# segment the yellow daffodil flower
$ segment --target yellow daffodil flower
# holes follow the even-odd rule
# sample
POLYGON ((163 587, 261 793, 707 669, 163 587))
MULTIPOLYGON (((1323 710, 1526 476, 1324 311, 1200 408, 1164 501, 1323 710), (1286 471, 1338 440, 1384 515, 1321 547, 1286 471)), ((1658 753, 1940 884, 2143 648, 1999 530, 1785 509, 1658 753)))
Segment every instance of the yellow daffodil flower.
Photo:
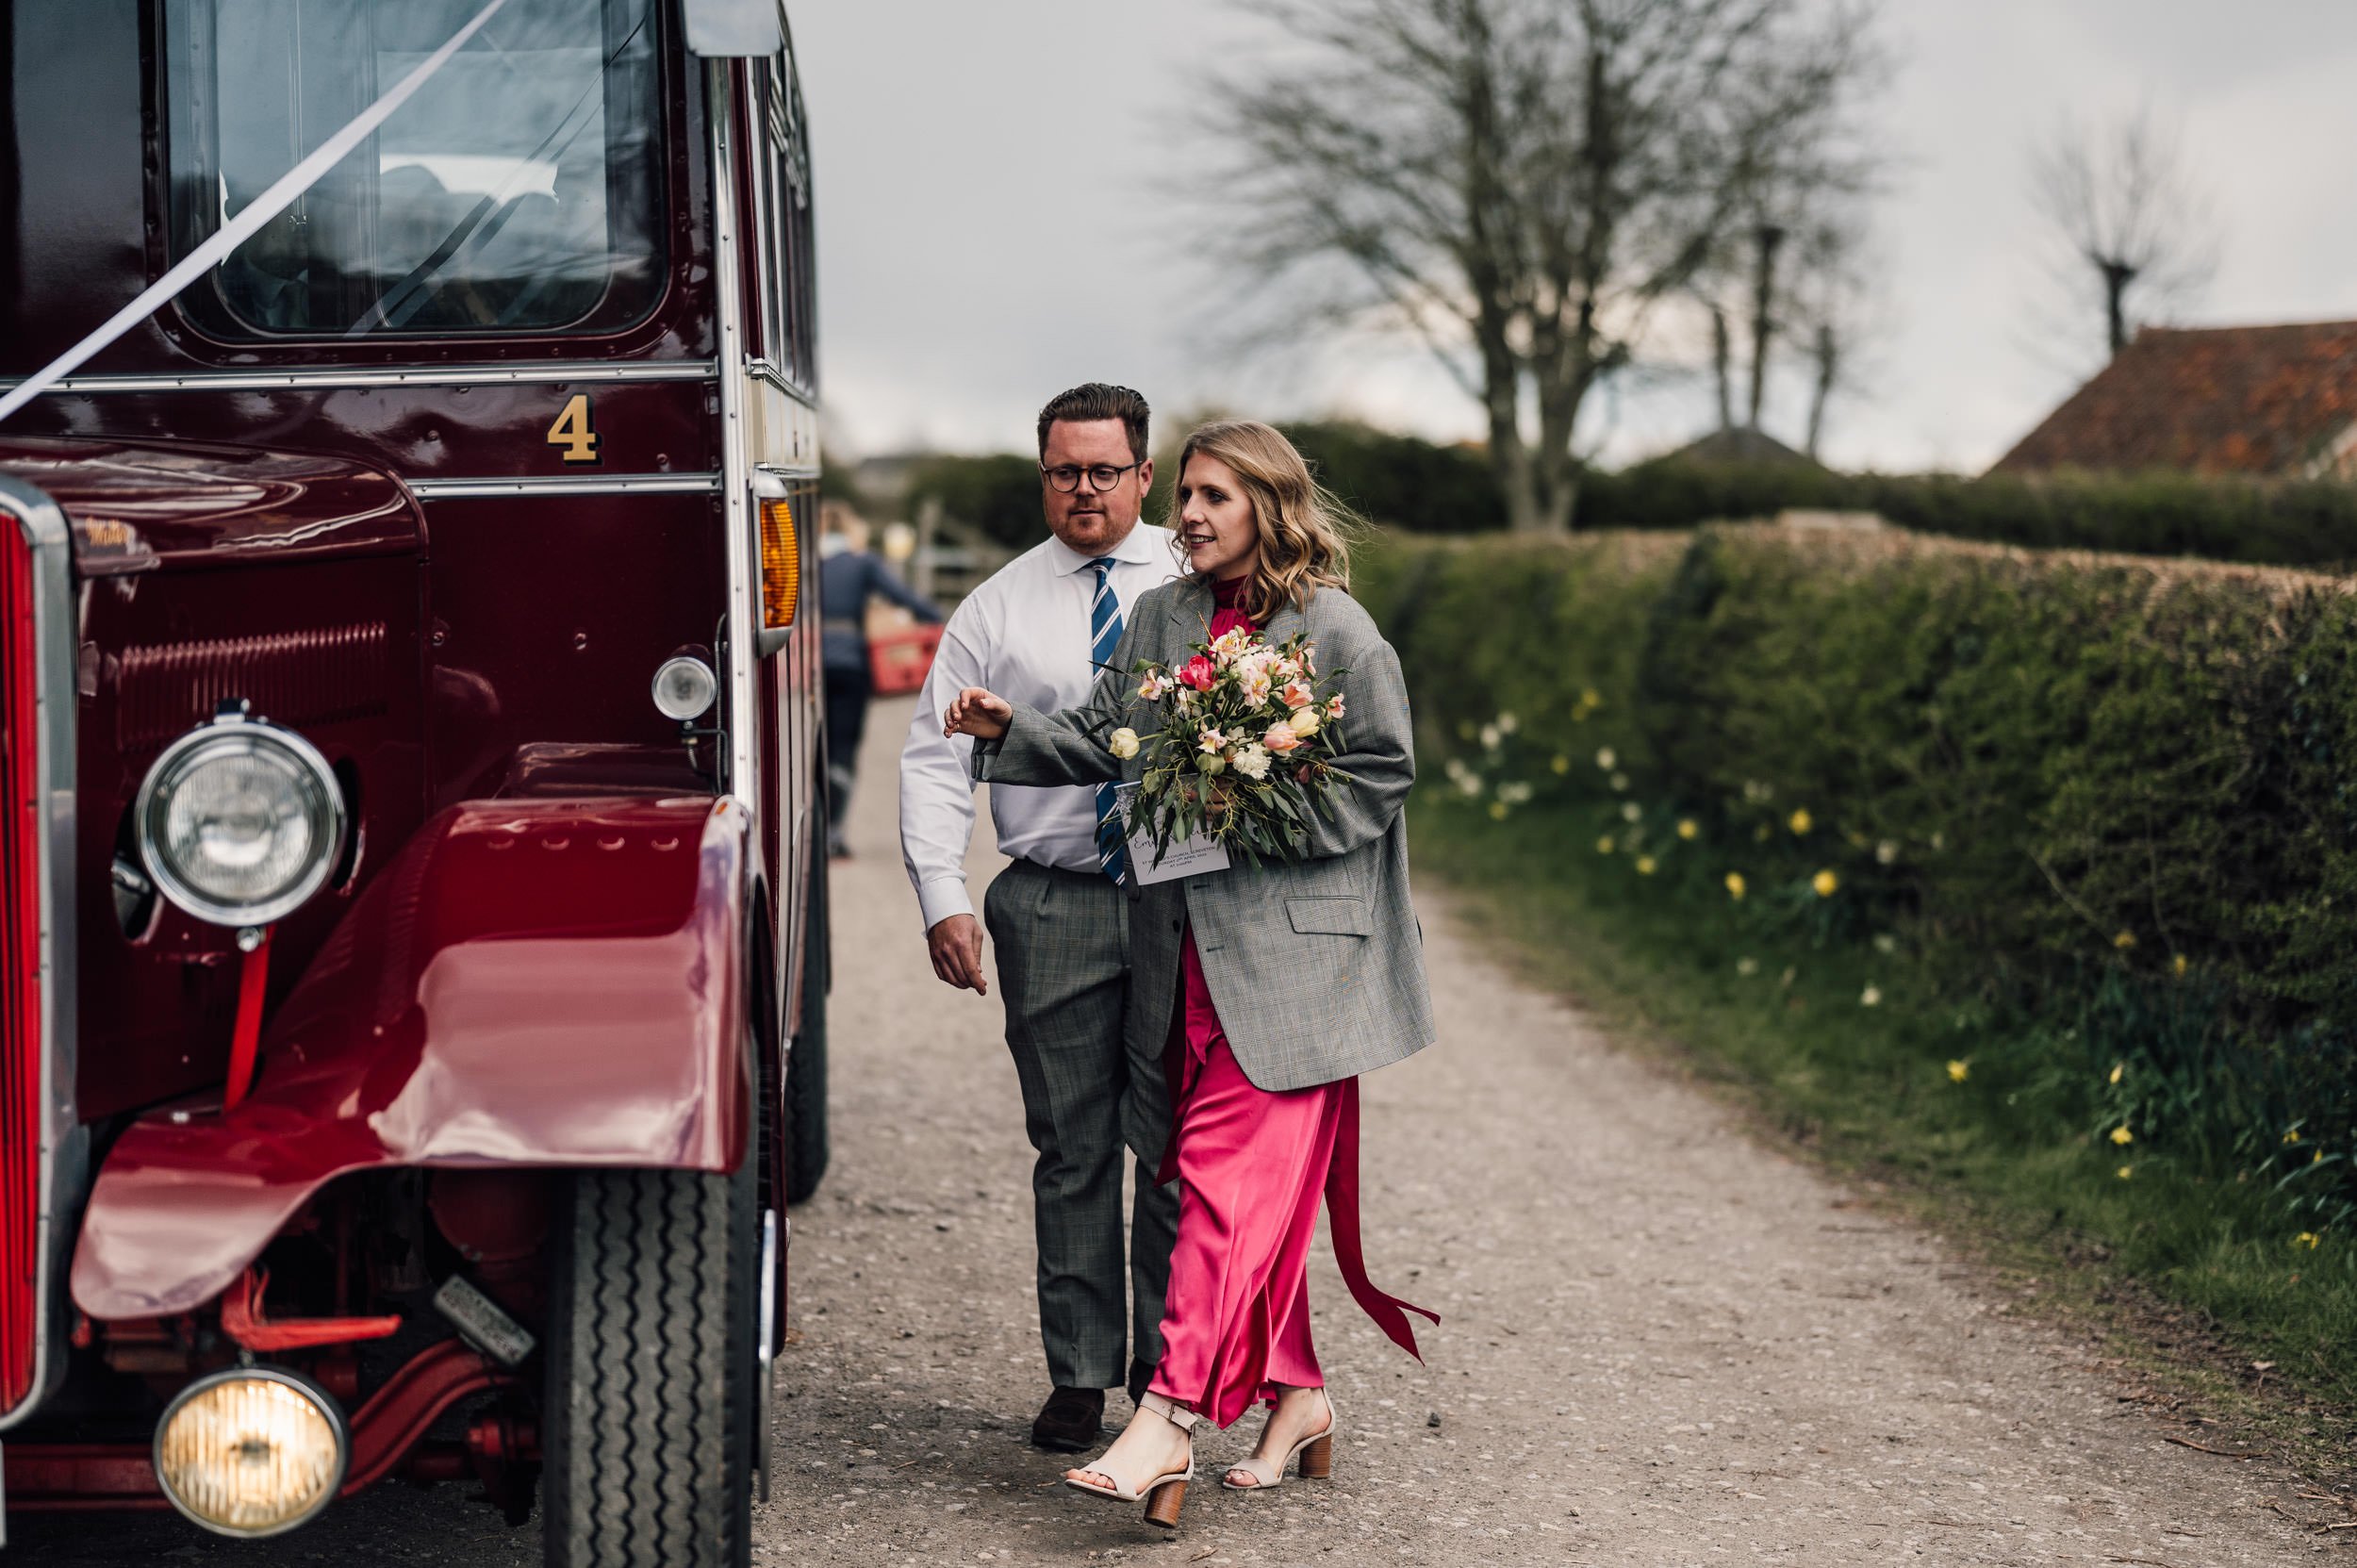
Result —
POLYGON ((1600 836, 1596 842, 1596 850, 1599 854, 1610 854, 1616 851, 1616 841, 1612 835, 1607 834, 1600 836))
POLYGON ((2118 1168, 2117 1175, 2120 1180, 2127 1180, 2131 1178, 2132 1167, 2128 1165, 2122 1165, 2118 1168))
POLYGON ((1676 825, 1676 833, 1679 839, 1692 841, 1698 836, 1699 829, 1698 824, 1691 818, 1681 818, 1676 825))
POLYGON ((1640 875, 1650 876, 1656 871, 1657 863, 1652 855, 1640 855, 1635 862, 1635 867, 1640 875))
POLYGON ((2316 1232, 2302 1231, 2294 1240, 2294 1246, 2303 1245, 2312 1250, 2317 1248, 2321 1238, 2316 1232))
POLYGON ((1746 880, 1741 873, 1730 871, 1724 878, 1724 884, 1731 897, 1739 902, 1746 895, 1747 887, 1746 880))
POLYGON ((2114 1129, 2109 1135, 2110 1141, 2116 1145, 2124 1146, 2133 1142, 2133 1134, 2129 1127, 2124 1124, 2114 1129))
POLYGON ((2181 977, 2187 973, 2189 965, 2186 955, 2180 953, 2173 956, 2171 963, 2172 971, 2175 975, 2181 977))
POLYGON ((1794 810, 1788 819, 1788 825, 1791 832, 1797 835, 1805 835, 1811 831, 1814 822, 1811 814, 1805 808, 1794 810))
POLYGON ((1952 1060, 1947 1065, 1947 1073, 1952 1081, 1960 1082, 1966 1081, 1969 1076, 1969 1064, 1962 1060, 1952 1060))
POLYGON ((2301 1141, 2301 1134, 2297 1127, 2285 1130, 2282 1140, 2284 1145, 2294 1145, 2301 1141))
POLYGON ((1811 884, 1818 897, 1831 897, 1838 887, 1838 879, 1831 869, 1821 869, 1812 879, 1811 884))
POLYGON ((2112 941, 2115 948, 2123 951, 2134 949, 2137 944, 2134 933, 2124 930, 2116 934, 2112 941))
POLYGON ((2124 1062, 2115 1065, 2108 1077, 2108 1081, 2112 1085, 2117 1085, 2121 1081, 2124 1075, 2124 1062))

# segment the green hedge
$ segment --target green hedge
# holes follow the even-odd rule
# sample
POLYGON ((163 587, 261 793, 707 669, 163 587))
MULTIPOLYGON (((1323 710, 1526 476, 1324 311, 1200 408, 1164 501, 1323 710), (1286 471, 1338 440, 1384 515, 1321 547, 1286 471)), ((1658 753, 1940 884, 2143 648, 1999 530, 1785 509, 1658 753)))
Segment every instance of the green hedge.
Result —
POLYGON ((1663 898, 1821 945, 1883 949, 1925 989, 1963 1006, 2046 1113, 2097 1141, 2119 1126, 2148 1151, 2225 1179, 2275 1180, 2316 1231, 2357 1218, 2357 604, 2338 579, 2250 568, 2029 553, 1887 533, 1852 535, 1731 525, 1689 535, 1603 534, 1558 540, 1389 541, 1367 554, 1358 588, 1399 646, 1417 704, 1426 773, 1453 809, 1581 825, 1577 841, 1554 829, 1553 854, 1616 857, 1663 898))
POLYGON ((1580 528, 1686 528, 1715 520, 1772 518, 1787 508, 1872 512, 1898 525, 1928 533, 2022 546, 2197 557, 2264 564, 2317 566, 2357 562, 2357 487, 2343 482, 2229 480, 2184 474, 1990 476, 1845 474, 1807 466, 1705 464, 1667 459, 1588 477, 1576 511, 1580 528))

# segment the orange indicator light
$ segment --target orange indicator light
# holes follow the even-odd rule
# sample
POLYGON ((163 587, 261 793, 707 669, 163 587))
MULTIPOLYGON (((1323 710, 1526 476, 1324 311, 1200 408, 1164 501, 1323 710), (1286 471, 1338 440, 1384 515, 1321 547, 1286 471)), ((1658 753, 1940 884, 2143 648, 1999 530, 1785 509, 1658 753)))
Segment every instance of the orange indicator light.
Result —
POLYGON ((796 520, 789 501, 770 498, 760 503, 763 609, 765 629, 790 627, 798 611, 800 568, 796 520))

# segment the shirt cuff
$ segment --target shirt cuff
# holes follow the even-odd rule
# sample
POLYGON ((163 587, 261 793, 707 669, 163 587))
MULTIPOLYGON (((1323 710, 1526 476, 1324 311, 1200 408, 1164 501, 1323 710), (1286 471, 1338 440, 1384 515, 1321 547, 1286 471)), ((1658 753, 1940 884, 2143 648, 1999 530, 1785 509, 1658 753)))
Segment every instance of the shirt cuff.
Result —
POLYGON ((960 915, 972 915, 973 909, 964 876, 947 876, 927 882, 919 887, 918 894, 925 928, 929 933, 944 919, 960 915))

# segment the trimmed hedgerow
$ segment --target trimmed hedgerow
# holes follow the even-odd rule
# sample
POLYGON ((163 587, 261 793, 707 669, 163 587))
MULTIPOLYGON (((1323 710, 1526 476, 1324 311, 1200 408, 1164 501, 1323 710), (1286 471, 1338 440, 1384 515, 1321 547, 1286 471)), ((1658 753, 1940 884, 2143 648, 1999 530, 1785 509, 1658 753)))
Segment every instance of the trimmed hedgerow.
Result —
POLYGON ((1527 863, 1623 866, 1651 899, 1685 902, 1704 928, 1887 955, 1892 983, 1975 1021, 1976 1087, 2010 1085, 1989 1110, 2012 1137, 2068 1137, 2220 1180, 2280 1182, 2310 1241, 2357 1221, 2357 602, 2343 579, 2259 568, 2024 551, 1904 535, 1727 525, 1688 534, 1597 534, 1558 539, 1387 540, 1363 562, 1358 589, 1398 646, 1418 708, 1421 756, 1444 810, 1486 813, 1501 834, 1533 833, 1527 863))
POLYGON ((1981 476, 1840 473, 1808 465, 1720 464, 1671 458, 1591 475, 1583 482, 1575 520, 1581 529, 1683 529, 1716 520, 1767 519, 1792 508, 1876 513, 1891 523, 1925 533, 2040 548, 2069 548, 2278 565, 2338 565, 2357 560, 2357 487, 2338 480, 2282 481, 2162 473, 2126 475, 2071 472, 1981 476))

